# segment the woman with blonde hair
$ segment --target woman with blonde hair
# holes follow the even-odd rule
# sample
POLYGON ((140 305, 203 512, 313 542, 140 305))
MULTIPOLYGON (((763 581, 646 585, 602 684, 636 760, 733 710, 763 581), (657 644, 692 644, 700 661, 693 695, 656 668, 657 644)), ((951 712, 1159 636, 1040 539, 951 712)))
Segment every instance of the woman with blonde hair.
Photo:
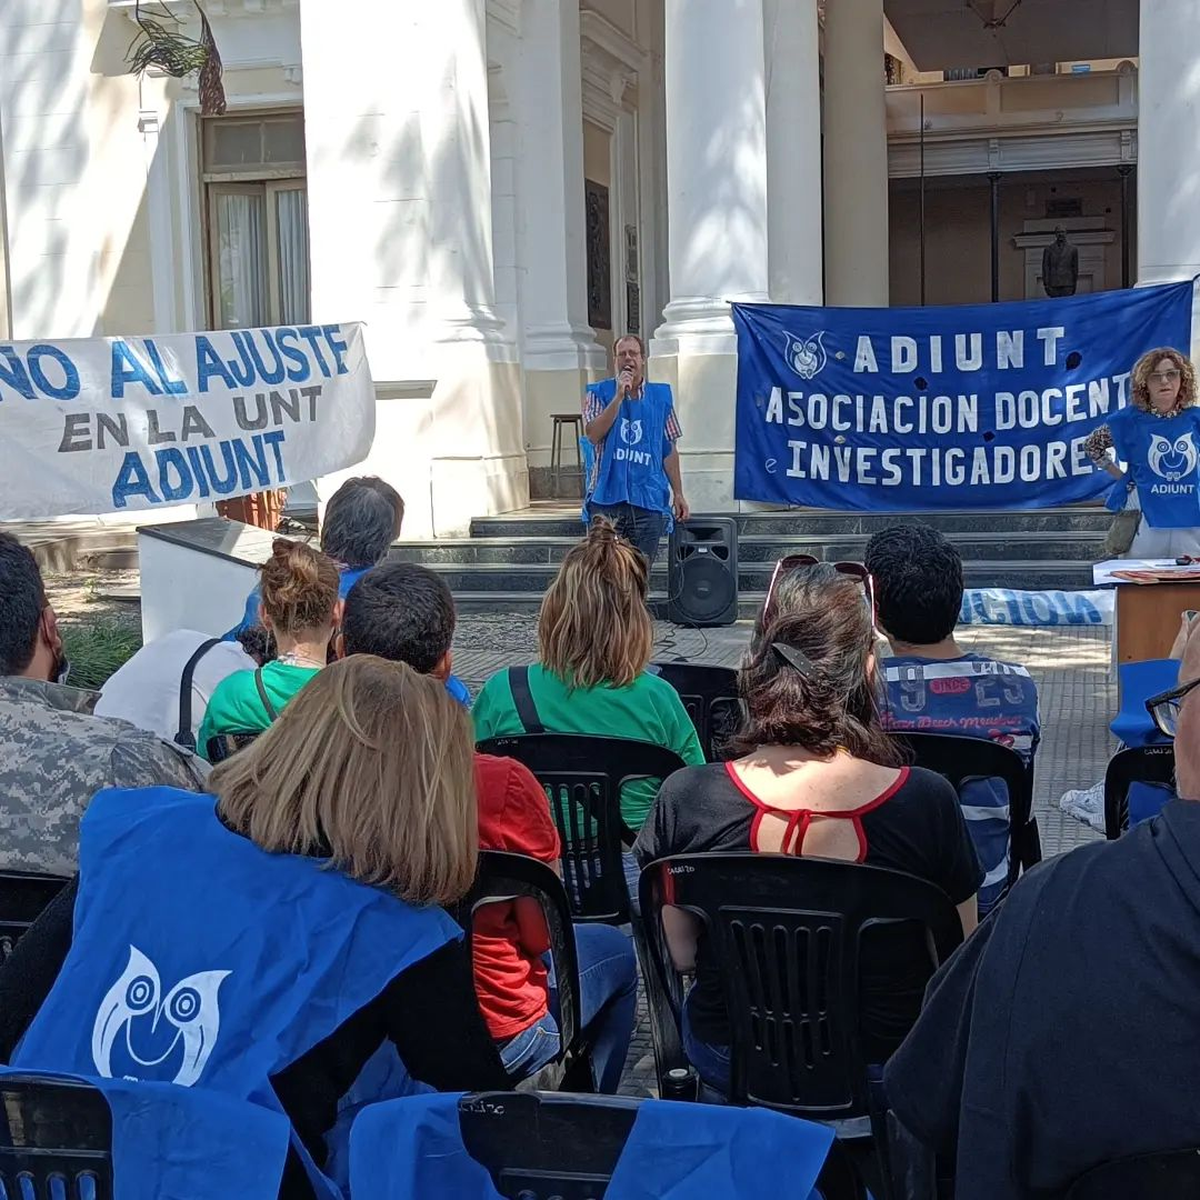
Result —
POLYGON ((210 740, 233 733, 257 733, 267 728, 289 701, 326 664, 329 644, 341 617, 338 568, 333 559, 303 543, 277 538, 273 543, 271 556, 260 568, 261 599, 258 619, 275 643, 275 657, 260 668, 230 674, 217 685, 209 701, 197 738, 197 750, 207 758, 210 740))
POLYGON ((373 656, 357 655, 323 669, 255 743, 213 770, 206 795, 166 788, 100 791, 81 821, 80 876, 43 914, 0 973, 0 1053, 13 1067, 194 1085, 281 1110, 292 1122, 294 1152, 283 1195, 309 1195, 303 1170, 341 1174, 342 1130, 356 1106, 413 1089, 413 1079, 443 1090, 507 1087, 507 1079, 475 1002, 470 965, 457 927, 440 906, 457 901, 472 884, 477 856, 477 816, 469 717, 436 679, 373 656))
POLYGON ((1095 465, 1126 486, 1125 506, 1139 508, 1142 516, 1127 552, 1131 558, 1170 558, 1200 555, 1200 493, 1197 489, 1197 471, 1200 464, 1200 410, 1196 406, 1196 385, 1193 365, 1183 353, 1165 346, 1143 355, 1134 366, 1130 382, 1131 403, 1095 430, 1085 442, 1085 450, 1095 465), (1108 457, 1109 448, 1115 450, 1117 463, 1108 457), (1116 464, 1126 462, 1126 472, 1116 464))
MULTIPOLYGON (((647 607, 648 575, 647 560, 603 518, 595 520, 582 542, 570 550, 543 599, 538 620, 539 663, 496 673, 485 683, 472 712, 478 740, 526 733, 511 689, 526 683, 541 724, 547 732, 588 734, 628 738, 655 743, 675 752, 689 765, 703 764, 704 758, 696 730, 676 691, 660 677, 647 671, 653 648, 653 624, 647 607)), ((659 781, 643 780, 626 784, 621 795, 622 817, 631 830, 639 831, 654 802, 659 781)))

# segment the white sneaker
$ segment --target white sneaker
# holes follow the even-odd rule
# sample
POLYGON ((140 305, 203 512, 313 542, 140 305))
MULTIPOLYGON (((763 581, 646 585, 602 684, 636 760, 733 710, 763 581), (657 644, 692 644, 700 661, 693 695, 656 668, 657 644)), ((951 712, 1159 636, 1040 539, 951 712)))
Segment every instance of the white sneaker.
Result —
POLYGON ((1105 833, 1104 792, 1104 783, 1100 782, 1087 789, 1076 789, 1065 792, 1059 800, 1059 807, 1064 813, 1077 819, 1099 832, 1105 833))

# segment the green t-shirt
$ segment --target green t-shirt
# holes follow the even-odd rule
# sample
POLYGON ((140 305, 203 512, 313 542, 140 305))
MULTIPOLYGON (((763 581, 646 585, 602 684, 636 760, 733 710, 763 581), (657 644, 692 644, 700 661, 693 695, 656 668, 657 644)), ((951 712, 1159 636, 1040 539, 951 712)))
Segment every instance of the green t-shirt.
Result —
MULTIPOLYGON (((269 727, 271 720, 264 706, 255 681, 255 671, 243 670, 229 675, 218 684, 209 701, 197 738, 197 752, 206 758, 209 739, 223 734, 242 732, 261 732, 269 727)), ((281 711, 292 698, 321 668, 299 666, 273 661, 263 667, 261 673, 264 688, 276 712, 281 711)))
MULTIPOLYGON (((570 690, 562 679, 536 663, 528 668, 529 689, 542 724, 548 732, 587 734, 635 739, 657 744, 677 753, 688 766, 703 765, 705 761, 698 735, 675 689, 659 676, 643 672, 632 684, 620 688, 606 685, 570 690)), ((524 733, 505 669, 489 678, 471 710, 477 740, 524 733)), ((622 787, 621 813, 629 828, 638 832, 652 808, 661 781, 648 779, 631 781, 622 787)))

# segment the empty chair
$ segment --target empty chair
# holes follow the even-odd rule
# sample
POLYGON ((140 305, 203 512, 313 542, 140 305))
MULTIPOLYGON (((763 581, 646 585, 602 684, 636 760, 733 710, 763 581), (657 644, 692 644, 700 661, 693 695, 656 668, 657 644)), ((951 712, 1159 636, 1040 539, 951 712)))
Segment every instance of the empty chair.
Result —
POLYGON ((492 738, 477 744, 480 753, 514 758, 529 768, 545 788, 562 844, 563 876, 575 920, 622 923, 629 920, 630 906, 622 856, 623 846, 631 844, 636 833, 624 823, 620 806, 621 789, 627 782, 644 779, 664 779, 685 765, 678 755, 662 747, 629 739, 548 733, 492 738))
POLYGON ((724 745, 736 730, 742 714, 741 702, 738 695, 737 672, 733 668, 707 664, 666 662, 654 664, 653 669, 678 692, 688 714, 696 728, 706 760, 712 762, 722 758, 724 745))
POLYGON ((1104 784, 1105 834, 1111 840, 1119 837, 1131 824, 1155 815, 1175 793, 1175 758, 1173 742, 1159 745, 1148 745, 1118 751, 1110 760, 1106 769, 1104 784))
POLYGON ((121 1200, 125 1197, 185 1196, 192 1200, 276 1200, 289 1148, 290 1128, 286 1118, 257 1105, 199 1088, 115 1079, 99 1079, 89 1082, 47 1074, 28 1074, 4 1071, 0 1076, 0 1194, 8 1200, 121 1200), (120 1191, 114 1187, 114 1177, 121 1179, 120 1191))
POLYGON ((786 1180, 786 1195, 805 1198, 819 1179, 823 1200, 860 1200, 837 1161, 822 1175, 833 1140, 829 1129, 762 1111, 618 1098, 539 1093, 479 1093, 462 1096, 429 1094, 371 1106, 357 1116, 350 1137, 351 1194, 367 1196, 453 1196, 457 1200, 484 1200, 499 1194, 512 1200, 594 1200, 606 1196, 669 1196, 674 1200, 758 1200, 786 1180))

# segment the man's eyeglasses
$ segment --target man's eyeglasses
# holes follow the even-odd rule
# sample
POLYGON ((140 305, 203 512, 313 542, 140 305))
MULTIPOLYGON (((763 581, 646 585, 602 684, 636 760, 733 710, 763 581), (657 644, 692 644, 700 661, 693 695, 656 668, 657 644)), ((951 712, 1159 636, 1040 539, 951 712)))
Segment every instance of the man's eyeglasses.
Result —
POLYGON ((1160 383, 1171 383, 1177 381, 1180 377, 1180 372, 1177 368, 1161 372, 1151 372, 1148 376, 1149 382, 1157 384, 1160 383))
MULTIPOLYGON (((777 562, 771 578, 762 613, 768 614, 776 588, 781 579, 795 570, 818 565, 821 561, 811 555, 801 554, 787 555, 777 562)), ((869 610, 874 621, 874 600, 872 580, 863 563, 844 561, 830 564, 839 573, 854 578, 862 587, 869 610)))
POLYGON ((1182 701, 1190 692, 1200 684, 1200 677, 1189 682, 1145 700, 1145 707, 1152 717, 1157 728, 1165 737, 1175 738, 1182 701))

